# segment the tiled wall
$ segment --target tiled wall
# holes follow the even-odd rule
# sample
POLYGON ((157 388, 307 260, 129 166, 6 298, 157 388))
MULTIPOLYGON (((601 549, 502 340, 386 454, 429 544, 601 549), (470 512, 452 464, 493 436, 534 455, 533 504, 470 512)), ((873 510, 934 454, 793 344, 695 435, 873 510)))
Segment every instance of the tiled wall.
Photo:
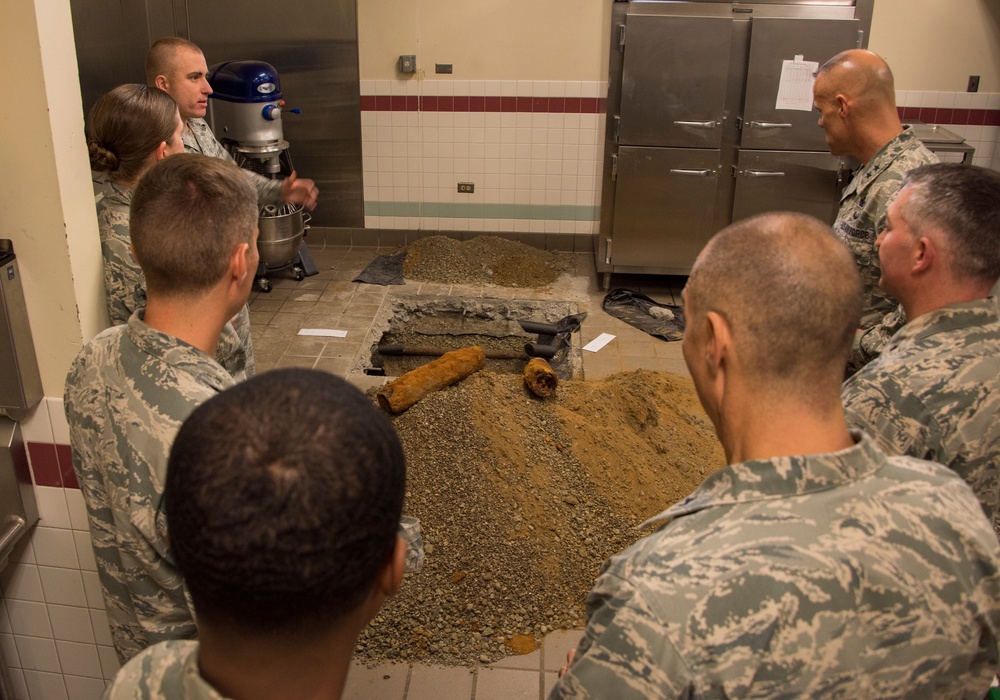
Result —
MULTIPOLYGON (((964 138, 967 144, 975 148, 974 165, 1000 170, 1000 93, 933 92, 927 91, 897 91, 897 106, 904 121, 917 120, 929 124, 938 124, 964 138)), ((942 160, 958 160, 960 156, 939 154, 942 160)))
MULTIPOLYGON (((370 229, 505 231, 545 234, 595 234, 598 228, 607 84, 596 82, 512 81, 361 80, 361 92, 365 226, 370 229), (474 194, 457 193, 458 182, 474 182, 474 194)), ((975 150, 973 164, 1000 170, 1000 93, 974 93, 899 91, 896 98, 903 118, 941 125, 966 139, 975 150)), ((959 158, 947 154, 942 160, 959 158)))
POLYGON ((98 700, 119 666, 113 649, 90 538, 84 502, 69 463, 68 434, 61 398, 45 398, 20 425, 28 449, 40 519, 0 576, 0 644, 9 669, 17 700, 98 700))
POLYGON ((365 228, 425 230, 498 231, 573 235, 596 233, 599 218, 606 84, 595 82, 515 81, 361 80, 361 92, 365 228), (457 193, 458 182, 475 183, 473 194, 457 193))

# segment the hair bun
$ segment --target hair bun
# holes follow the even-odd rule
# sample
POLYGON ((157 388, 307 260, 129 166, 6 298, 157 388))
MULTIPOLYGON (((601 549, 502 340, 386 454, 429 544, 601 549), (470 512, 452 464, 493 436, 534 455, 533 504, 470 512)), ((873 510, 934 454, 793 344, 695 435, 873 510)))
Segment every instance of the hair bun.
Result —
POLYGON ((108 150, 102 145, 94 140, 90 140, 88 144, 90 163, 93 170, 101 172, 112 172, 117 170, 120 164, 117 156, 108 150))

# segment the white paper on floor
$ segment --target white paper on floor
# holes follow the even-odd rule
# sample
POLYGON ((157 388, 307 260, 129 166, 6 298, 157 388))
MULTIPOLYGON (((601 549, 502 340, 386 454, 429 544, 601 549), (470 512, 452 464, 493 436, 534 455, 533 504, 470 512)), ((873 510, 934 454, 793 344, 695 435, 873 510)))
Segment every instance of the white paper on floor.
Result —
POLYGON ((591 352, 597 352, 611 341, 615 339, 617 336, 607 333, 602 333, 582 348, 583 350, 591 352))
POLYGON ((349 331, 343 330, 321 329, 316 329, 302 328, 297 335, 310 336, 337 337, 346 337, 349 331))

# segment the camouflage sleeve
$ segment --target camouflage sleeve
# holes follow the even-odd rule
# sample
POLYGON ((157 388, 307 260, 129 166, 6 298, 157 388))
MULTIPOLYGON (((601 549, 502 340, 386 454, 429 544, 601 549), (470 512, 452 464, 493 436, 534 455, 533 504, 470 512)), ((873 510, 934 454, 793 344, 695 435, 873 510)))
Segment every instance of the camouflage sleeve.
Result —
POLYGON ((554 685, 548 700, 564 698, 583 698, 623 700, 653 698, 687 698, 692 690, 691 672, 671 641, 660 615, 639 589, 609 570, 601 575, 588 597, 588 623, 569 671, 554 685))
MULTIPOLYGON (((199 153, 213 157, 221 158, 235 164, 235 160, 226 148, 221 144, 207 125, 200 122, 190 122, 192 130, 197 132, 196 136, 188 136, 185 132, 184 139, 185 151, 199 153)), ((281 184, 281 180, 266 177, 250 170, 246 170, 258 193, 258 206, 263 206, 269 204, 277 204, 280 200, 279 192, 281 184)))
POLYGON ((237 380, 252 378, 255 374, 255 363, 249 311, 247 304, 229 321, 239 342, 235 345, 221 340, 217 349, 216 360, 237 380))
POLYGON ((103 257, 106 299, 110 319, 113 325, 125 324, 135 308, 145 306, 145 283, 143 273, 133 257, 130 249, 129 224, 127 207, 104 207, 98 203, 98 218, 103 257))
POLYGON ((943 431, 936 417, 892 371, 882 371, 881 365, 871 364, 845 382, 841 393, 848 426, 858 428, 871 436, 888 455, 907 455, 931 461, 939 461, 943 431))
POLYGON ((901 306, 897 306, 897 308, 885 315, 879 323, 859 334, 855 338, 848 361, 847 372, 847 377, 851 376, 857 372, 881 354, 882 350, 897 331, 906 324, 905 314, 901 306))
POLYGON ((145 650, 122 667, 106 690, 103 700, 169 700, 179 698, 193 698, 186 682, 186 676, 194 671, 198 644, 191 641, 167 641, 145 650))

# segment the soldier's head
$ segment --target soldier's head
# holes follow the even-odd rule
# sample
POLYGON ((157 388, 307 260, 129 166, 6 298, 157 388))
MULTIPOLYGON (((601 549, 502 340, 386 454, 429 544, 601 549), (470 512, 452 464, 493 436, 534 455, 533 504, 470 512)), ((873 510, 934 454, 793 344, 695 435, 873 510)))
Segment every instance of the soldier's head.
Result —
POLYGON ((92 171, 106 172, 114 181, 131 186, 149 165, 169 155, 182 153, 181 131, 183 127, 176 104, 168 94, 157 88, 138 84, 123 84, 101 96, 89 111, 87 122, 88 147, 92 171))
POLYGON ((207 111, 208 97, 213 91, 207 79, 208 70, 205 58, 199 47, 188 40, 178 37, 166 37, 155 42, 148 51, 145 62, 146 79, 148 85, 157 87, 169 93, 177 103, 181 116, 184 120, 204 117, 207 111))
POLYGON ((229 162, 199 154, 183 153, 160 161, 147 170, 134 190, 130 208, 130 235, 133 252, 145 275, 148 295, 164 297, 195 297, 213 292, 220 283, 225 283, 236 311, 245 303, 254 278, 259 258, 256 245, 257 229, 257 194, 246 172, 229 162))
POLYGON ((886 226, 876 241, 881 265, 880 287, 902 302, 909 317, 911 302, 938 292, 941 307, 951 302, 943 293, 945 284, 966 289, 975 296, 984 296, 1000 276, 1000 173, 989 169, 958 164, 937 163, 916 168, 905 176, 902 189, 888 209, 886 226))
POLYGON ((194 411, 181 427, 170 453, 164 497, 171 547, 194 603, 200 628, 227 635, 301 640, 349 627, 356 635, 401 581, 406 547, 397 534, 405 491, 405 462, 402 447, 390 423, 366 396, 345 381, 322 371, 288 369, 266 372, 217 395, 194 411))
POLYGON ((766 406, 770 397, 798 397, 801 403, 819 406, 838 401, 846 361, 863 307, 860 276, 849 252, 824 223, 808 215, 772 212, 735 223, 715 235, 696 260, 683 293, 686 323, 682 349, 701 401, 715 424, 720 429, 720 404, 727 382, 739 381, 766 406))
POLYGON ((854 49, 839 53, 821 66, 817 71, 814 86, 814 106, 820 115, 818 124, 824 131, 828 145, 834 155, 851 155, 866 160, 861 141, 867 131, 887 125, 892 128, 899 126, 896 114, 894 80, 891 70, 882 58, 868 50, 854 49))

